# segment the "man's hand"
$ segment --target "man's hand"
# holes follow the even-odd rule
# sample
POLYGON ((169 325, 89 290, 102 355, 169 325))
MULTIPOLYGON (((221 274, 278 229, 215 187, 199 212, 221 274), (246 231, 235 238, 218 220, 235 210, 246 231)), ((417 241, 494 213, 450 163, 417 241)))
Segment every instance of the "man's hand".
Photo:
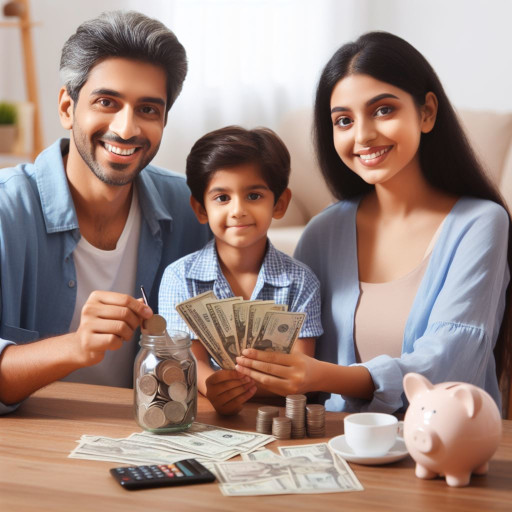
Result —
POLYGON ((317 360, 303 353, 297 351, 289 354, 251 349, 245 349, 237 359, 236 370, 252 379, 268 390, 282 396, 316 391, 315 384, 318 362, 317 360))
POLYGON ((243 407, 244 403, 252 397, 255 393, 257 388, 251 379, 240 374, 234 370, 220 370, 215 372, 206 379, 206 396, 219 414, 226 415, 233 415, 238 413, 243 407))
POLYGON ((77 360, 81 366, 92 366, 102 361, 106 350, 118 350, 122 345, 123 341, 130 341, 134 332, 144 319, 150 318, 153 314, 152 310, 142 302, 128 295, 114 292, 93 291, 82 308, 80 324, 75 334, 77 360))

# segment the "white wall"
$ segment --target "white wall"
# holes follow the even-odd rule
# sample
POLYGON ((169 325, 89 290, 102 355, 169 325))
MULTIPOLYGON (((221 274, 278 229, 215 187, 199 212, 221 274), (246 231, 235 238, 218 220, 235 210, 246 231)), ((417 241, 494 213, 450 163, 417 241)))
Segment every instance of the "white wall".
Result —
MULTIPOLYGON (((315 85, 322 67, 336 48, 367 30, 388 30, 407 39, 425 55, 437 71, 455 107, 512 111, 512 68, 511 64, 512 32, 509 26, 512 15, 512 1, 504 0, 122 0, 32 0, 32 18, 42 24, 34 29, 34 38, 45 145, 66 134, 60 127, 56 111, 57 95, 60 85, 58 71, 61 46, 81 22, 106 10, 122 8, 136 9, 160 19, 175 31, 188 51, 190 71, 182 94, 173 108, 156 163, 181 171, 188 151, 195 140, 207 131, 229 123, 239 123, 247 126, 264 125, 277 128, 288 112, 312 106, 315 85), (237 76, 219 83, 219 76, 229 77, 237 51, 243 67, 245 58, 250 64, 250 78, 237 82, 237 76), (215 60, 205 59, 209 49, 215 60), (265 65, 277 72, 265 72, 265 65), (233 13, 226 22, 226 13, 233 13)), ((14 29, 1 29, 0 34, 0 99, 21 100, 25 96, 18 32, 14 29)))

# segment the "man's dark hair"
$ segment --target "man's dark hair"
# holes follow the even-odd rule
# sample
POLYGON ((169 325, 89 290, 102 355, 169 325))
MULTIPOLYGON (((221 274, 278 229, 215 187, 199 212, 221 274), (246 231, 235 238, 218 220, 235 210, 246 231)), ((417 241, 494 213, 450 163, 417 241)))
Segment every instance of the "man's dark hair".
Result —
POLYGON ((228 169, 245 164, 256 164, 259 168, 263 179, 274 195, 274 203, 278 200, 288 185, 290 170, 290 155, 285 145, 276 133, 267 128, 259 128, 248 130, 238 126, 230 126, 207 133, 196 142, 188 155, 186 167, 187 182, 193 197, 204 207, 204 194, 214 173, 222 169, 228 169))
POLYGON ((133 11, 110 11, 80 25, 75 33, 65 43, 62 52, 60 64, 60 76, 70 96, 76 104, 81 89, 87 80, 91 69, 101 61, 110 58, 127 58, 149 63, 160 67, 165 71, 167 80, 167 102, 166 107, 167 113, 181 91, 187 71, 187 62, 185 50, 172 31, 159 21, 133 11))

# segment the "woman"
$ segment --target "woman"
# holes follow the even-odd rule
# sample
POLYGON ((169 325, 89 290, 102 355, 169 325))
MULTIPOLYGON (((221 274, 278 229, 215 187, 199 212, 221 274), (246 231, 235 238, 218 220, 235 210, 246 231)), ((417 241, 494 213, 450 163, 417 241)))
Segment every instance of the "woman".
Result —
POLYGON ((331 410, 377 410, 391 413, 407 406, 401 381, 407 372, 419 372, 433 382, 467 381, 486 389, 500 405, 498 379, 509 366, 510 289, 507 294, 511 263, 510 218, 498 193, 487 180, 468 143, 437 76, 423 56, 405 41, 389 33, 373 32, 341 47, 326 65, 318 85, 315 108, 315 145, 323 175, 338 201, 310 222, 297 248, 296 257, 310 266, 320 279, 322 290, 322 321, 325 333, 317 342, 316 360, 302 355, 284 355, 248 350, 238 361, 238 370, 264 385, 280 386, 283 394, 314 391, 332 393, 325 406, 331 410))

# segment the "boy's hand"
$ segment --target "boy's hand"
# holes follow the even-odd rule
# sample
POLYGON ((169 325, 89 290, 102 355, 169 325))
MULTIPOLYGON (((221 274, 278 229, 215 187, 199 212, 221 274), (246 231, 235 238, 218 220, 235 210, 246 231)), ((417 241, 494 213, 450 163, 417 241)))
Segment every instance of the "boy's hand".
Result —
POLYGON ((245 349, 237 359, 236 370, 252 379, 268 390, 282 396, 316 391, 314 383, 316 378, 317 360, 301 352, 293 352, 289 354, 251 349, 245 349))
POLYGON ((215 372, 206 379, 206 396, 219 414, 226 415, 233 415, 238 413, 243 407, 244 403, 254 395, 257 389, 252 380, 248 377, 242 375, 234 370, 220 370, 215 372))

